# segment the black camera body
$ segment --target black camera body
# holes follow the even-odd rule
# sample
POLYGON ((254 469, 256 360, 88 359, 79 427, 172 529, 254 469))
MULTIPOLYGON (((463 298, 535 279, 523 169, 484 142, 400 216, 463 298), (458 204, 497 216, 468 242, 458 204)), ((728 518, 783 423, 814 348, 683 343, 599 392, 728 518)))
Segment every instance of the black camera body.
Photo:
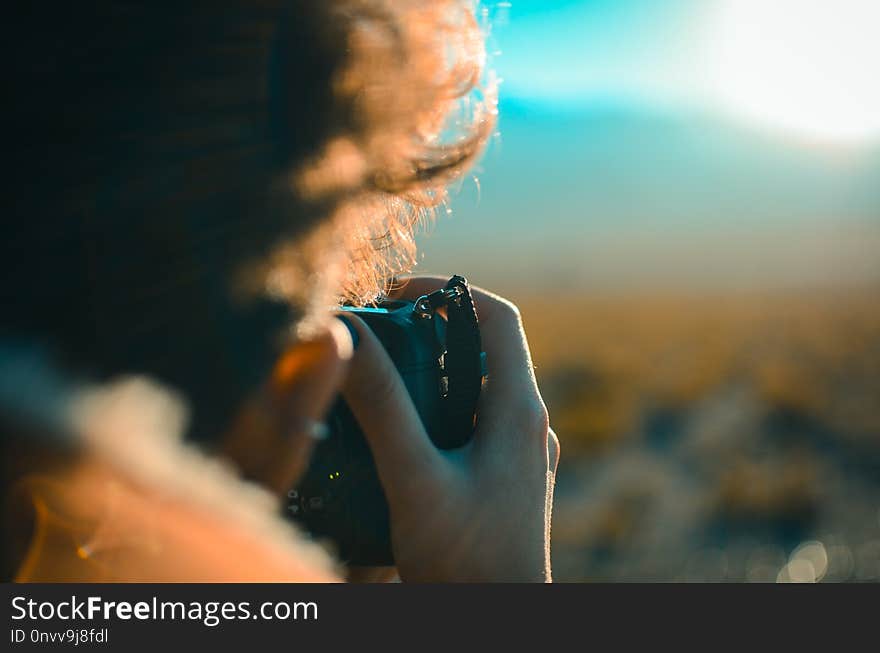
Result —
MULTIPOLYGON (((390 519, 388 506, 371 451, 363 433, 345 402, 338 398, 328 417, 329 436, 317 444, 309 468, 297 486, 288 492, 287 515, 316 537, 329 539, 337 546, 340 560, 352 565, 392 565, 394 561, 390 541, 390 519)), ((446 366, 448 321, 433 310, 426 312, 418 302, 388 301, 374 308, 344 308, 343 311, 356 315, 368 325, 382 343, 398 370, 432 441, 439 449, 451 449, 464 445, 472 436, 474 419, 457 420, 457 427, 447 418, 451 407, 461 413, 461 406, 450 407, 449 374, 446 366)), ((473 416, 477 403, 474 395, 473 404, 464 407, 473 416)), ((481 356, 475 319, 473 326, 477 339, 477 357, 481 356)), ((477 364, 481 370, 485 363, 484 358, 477 364)))

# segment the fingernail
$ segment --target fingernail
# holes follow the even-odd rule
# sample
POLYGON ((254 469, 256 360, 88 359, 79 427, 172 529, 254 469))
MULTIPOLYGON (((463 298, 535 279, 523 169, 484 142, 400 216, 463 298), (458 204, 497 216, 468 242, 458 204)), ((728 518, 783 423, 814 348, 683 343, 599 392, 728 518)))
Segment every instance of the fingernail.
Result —
POLYGON ((310 437, 317 441, 326 440, 330 434, 330 430, 327 423, 313 420, 309 420, 306 431, 310 437))
POLYGON ((352 322, 346 317, 342 315, 336 315, 337 318, 345 325, 349 332, 351 337, 354 351, 355 349, 356 351, 359 343, 359 334, 357 330, 354 326, 352 322))
POLYGON ((289 437, 298 438, 306 437, 316 441, 322 441, 327 439, 330 435, 330 428, 325 422, 304 418, 295 421, 293 425, 288 428, 289 437))

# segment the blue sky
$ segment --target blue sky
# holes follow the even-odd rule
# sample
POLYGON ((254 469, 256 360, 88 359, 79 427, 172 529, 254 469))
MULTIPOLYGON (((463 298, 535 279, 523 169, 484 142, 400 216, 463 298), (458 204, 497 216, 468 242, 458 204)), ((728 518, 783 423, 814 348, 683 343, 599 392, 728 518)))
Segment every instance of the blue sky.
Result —
POLYGON ((616 97, 658 102, 689 100, 701 87, 702 66, 695 54, 700 51, 702 35, 697 28, 702 18, 701 5, 691 0, 562 0, 558 2, 534 0, 514 0, 509 7, 496 8, 498 18, 494 36, 501 54, 493 62, 505 82, 504 91, 507 96, 541 98, 549 102, 616 97))
POLYGON ((502 51, 493 63, 506 82, 503 92, 509 97, 539 98, 547 102, 580 102, 617 100, 659 106, 687 106, 732 114, 778 126, 795 127, 808 134, 880 142, 880 93, 876 71, 880 50, 875 30, 880 23, 880 1, 867 0, 564 0, 558 2, 533 0, 489 1, 484 3, 497 18, 492 50, 502 51))
MULTIPOLYGON (((452 216, 443 216, 432 235, 422 239, 423 271, 462 273, 503 292, 513 284, 565 281, 571 287, 635 286, 720 287, 848 285, 880 282, 880 148, 866 137, 837 143, 813 138, 837 134, 863 114, 867 131, 874 113, 862 111, 867 103, 880 101, 871 60, 841 59, 822 76, 787 93, 788 69, 776 67, 777 77, 760 78, 765 70, 774 72, 774 61, 754 60, 754 50, 773 54, 773 47, 798 41, 803 23, 789 22, 789 13, 767 14, 768 25, 759 24, 767 6, 760 0, 513 0, 510 7, 496 7, 491 47, 501 51, 491 62, 502 78, 499 132, 476 171, 453 190, 452 216), (718 104, 717 70, 727 70, 736 85, 731 104, 766 99, 768 122, 718 104), (734 56, 732 71, 718 65, 719 45, 738 47, 740 40, 751 48, 734 56), (735 23, 718 31, 718 7, 736 4, 735 23), (807 131, 795 132, 778 127, 778 117, 801 120, 807 131), (833 94, 823 87, 839 77, 850 85, 833 94), (755 70, 737 68, 740 58, 755 70), (839 103, 822 104, 832 94, 839 103)), ((842 13, 837 39, 824 39, 824 20, 837 14, 806 15, 808 51, 793 53, 813 71, 847 48, 849 34, 862 50, 876 48, 874 34, 860 32, 859 11, 876 11, 876 0, 835 0, 854 9, 853 14, 842 13)), ((800 0, 773 0, 799 21, 800 0)))

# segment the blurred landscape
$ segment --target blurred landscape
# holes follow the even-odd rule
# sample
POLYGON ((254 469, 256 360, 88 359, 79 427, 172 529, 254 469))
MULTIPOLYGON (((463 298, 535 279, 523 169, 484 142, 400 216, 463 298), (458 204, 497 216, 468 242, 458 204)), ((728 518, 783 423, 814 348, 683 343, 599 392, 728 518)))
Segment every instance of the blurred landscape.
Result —
POLYGON ((880 580, 880 312, 874 291, 819 294, 609 295, 520 298, 541 387, 563 447, 554 524, 554 569, 557 580, 714 580, 751 581, 880 580))
POLYGON ((876 80, 877 39, 863 25, 876 23, 879 5, 850 0, 838 4, 748 0, 567 0, 494 3, 501 95, 499 129, 475 174, 454 188, 449 212, 421 242, 420 272, 462 275, 515 301, 522 310, 543 394, 562 445, 553 536, 554 576, 560 581, 880 581, 880 119, 880 94, 876 80))

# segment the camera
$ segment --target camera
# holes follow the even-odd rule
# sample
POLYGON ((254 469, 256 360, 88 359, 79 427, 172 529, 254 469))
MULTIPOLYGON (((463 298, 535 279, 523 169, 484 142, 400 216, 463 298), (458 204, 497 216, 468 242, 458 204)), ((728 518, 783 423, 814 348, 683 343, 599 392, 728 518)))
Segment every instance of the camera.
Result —
MULTIPOLYGON (((481 351, 477 320, 466 282, 462 277, 453 277, 447 287, 415 301, 386 301, 375 307, 343 308, 343 314, 356 315, 365 322, 381 342, 398 370, 431 440, 439 449, 454 449, 467 443, 472 437, 476 404, 485 372, 485 356, 481 351), (437 311, 445 307, 446 319, 437 311)), ((298 484, 288 492, 286 511, 288 517, 301 525, 315 537, 329 539, 335 544, 340 560, 352 565, 386 566, 394 564, 391 546, 389 509, 369 445, 352 412, 340 396, 328 415, 329 436, 317 444, 308 469, 298 484)))

